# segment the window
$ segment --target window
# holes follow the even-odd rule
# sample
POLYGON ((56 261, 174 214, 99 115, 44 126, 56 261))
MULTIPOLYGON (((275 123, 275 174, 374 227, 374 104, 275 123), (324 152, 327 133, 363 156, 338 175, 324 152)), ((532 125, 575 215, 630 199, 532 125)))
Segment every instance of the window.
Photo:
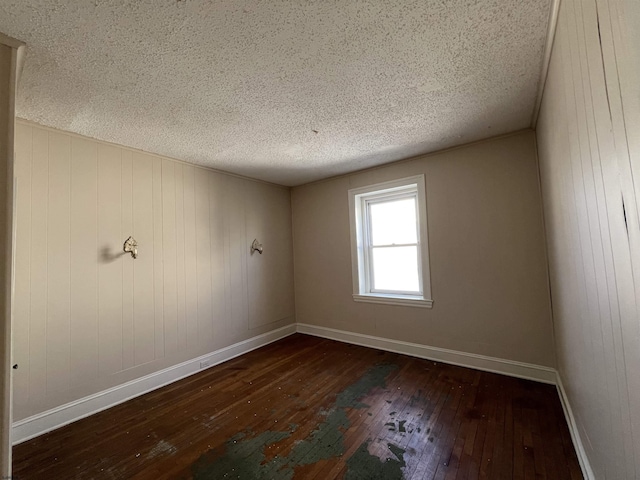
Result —
POLYGON ((353 295, 355 301, 426 307, 432 306, 427 238, 426 206, 424 176, 418 176, 349 190, 352 253, 353 295))

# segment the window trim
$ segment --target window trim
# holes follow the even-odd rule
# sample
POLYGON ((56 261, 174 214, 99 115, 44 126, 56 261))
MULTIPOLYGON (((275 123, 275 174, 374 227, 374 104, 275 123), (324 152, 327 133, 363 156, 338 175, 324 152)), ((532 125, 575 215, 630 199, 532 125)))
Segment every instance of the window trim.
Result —
POLYGON ((425 177, 421 174, 414 176, 348 190, 352 259, 353 301, 361 302, 431 308, 433 304, 431 296, 431 287, 428 242, 425 177), (367 267, 370 263, 368 256, 371 248, 366 235, 370 235, 369 216, 364 214, 363 208, 368 208, 370 201, 385 200, 391 197, 396 193, 398 198, 413 196, 416 200, 418 244, 418 270, 421 292, 372 291, 369 284, 369 276, 367 267))

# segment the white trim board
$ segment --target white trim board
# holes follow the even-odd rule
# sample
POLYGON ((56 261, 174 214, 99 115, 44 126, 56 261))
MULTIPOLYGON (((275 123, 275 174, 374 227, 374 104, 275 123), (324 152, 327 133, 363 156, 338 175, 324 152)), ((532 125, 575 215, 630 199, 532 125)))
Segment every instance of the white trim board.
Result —
POLYGON ((298 323, 296 332, 344 342, 407 355, 464 367, 526 379, 555 385, 556 379, 556 372, 553 368, 498 358, 406 342, 311 325, 298 323))
POLYGON ((13 423, 12 433, 13 443, 15 445, 134 398, 209 368, 296 333, 296 325, 292 324, 242 341, 179 364, 80 399, 13 423), (209 366, 200 369, 200 361, 209 361, 209 366))
POLYGON ((574 416, 565 390, 562 381, 560 373, 557 371, 556 385, 561 403, 575 450, 576 452, 583 476, 587 480, 595 480, 596 478, 590 465, 574 416))
POLYGON ((126 383, 52 409, 14 423, 12 431, 13 443, 15 445, 134 398, 204 370, 200 368, 200 362, 206 360, 210 362, 209 368, 286 337, 296 332, 300 333, 441 362, 556 385, 576 453, 585 479, 590 480, 595 479, 582 442, 569 401, 558 373, 553 368, 480 355, 395 340, 305 324, 298 323, 265 333, 126 383))

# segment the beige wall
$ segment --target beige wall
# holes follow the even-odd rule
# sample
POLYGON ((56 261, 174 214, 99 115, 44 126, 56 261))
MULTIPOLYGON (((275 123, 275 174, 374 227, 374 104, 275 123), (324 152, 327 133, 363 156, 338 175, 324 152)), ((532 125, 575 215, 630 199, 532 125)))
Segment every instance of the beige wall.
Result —
POLYGON ((541 205, 537 169, 534 134, 529 131, 489 141, 385 167, 294 188, 292 193, 296 302, 297 322, 547 366, 555 366, 554 362, 541 205), (357 303, 352 300, 350 233, 347 191, 352 188, 423 173, 426 178, 429 247, 434 308, 430 309, 357 303))
POLYGON ((220 348, 294 322, 292 245, 289 189, 248 180, 70 134, 19 122, 16 130, 17 220, 16 296, 14 332, 14 357, 20 366, 14 378, 15 421, 220 348), (121 255, 123 241, 131 234, 139 243, 139 258, 121 255), (264 255, 249 255, 249 246, 255 237, 264 244, 264 255))
POLYGON ((587 0, 563 0, 537 132, 550 266, 555 334, 559 372, 575 417, 578 431, 595 479, 640 479, 640 324, 638 310, 640 253, 637 202, 631 168, 640 166, 639 121, 640 110, 636 110, 640 96, 636 65, 629 54, 634 48, 637 59, 640 45, 626 35, 640 24, 637 1, 587 0), (631 17, 632 2, 637 15, 631 17))
POLYGON ((0 476, 7 479, 11 473, 11 444, 10 440, 11 412, 11 309, 10 293, 11 277, 10 265, 12 256, 10 243, 12 228, 12 220, 11 216, 13 204, 12 200, 12 163, 15 86, 15 62, 16 54, 14 49, 2 43, 4 39, 0 33, 0 363, 0 476))

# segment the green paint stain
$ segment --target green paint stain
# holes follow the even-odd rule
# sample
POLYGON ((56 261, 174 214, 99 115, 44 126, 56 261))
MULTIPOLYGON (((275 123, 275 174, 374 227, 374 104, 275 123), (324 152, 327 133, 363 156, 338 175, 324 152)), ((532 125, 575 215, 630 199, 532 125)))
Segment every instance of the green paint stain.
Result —
POLYGON ((412 407, 417 403, 420 404, 424 404, 425 402, 426 397, 422 395, 422 391, 420 388, 417 393, 417 395, 412 395, 410 399, 409 406, 412 407))
POLYGON ((346 480, 403 480, 403 475, 402 468, 406 466, 404 459, 405 450, 393 444, 388 444, 388 447, 396 458, 390 458, 385 461, 369 453, 368 448, 370 441, 368 440, 359 447, 359 449, 347 461, 347 471, 344 478, 346 480))
POLYGON ((288 432, 278 432, 268 431, 250 438, 245 433, 237 434, 226 442, 226 449, 223 453, 213 450, 202 455, 191 467, 195 480, 203 480, 224 478, 277 479, 288 480, 293 478, 295 466, 312 464, 324 459, 341 456, 345 451, 343 435, 350 425, 346 409, 361 409, 370 407, 358 401, 375 387, 385 387, 385 377, 398 366, 383 364, 372 367, 357 381, 338 394, 332 407, 319 412, 319 416, 325 417, 324 421, 319 423, 307 438, 297 443, 287 457, 274 457, 271 461, 266 461, 265 451, 268 446, 289 437, 297 429, 297 425, 290 423, 288 432))
POLYGON ((223 478, 249 478, 254 479, 279 478, 285 480, 292 478, 294 471, 281 471, 283 466, 278 456, 269 462, 265 463, 264 451, 266 447, 290 436, 289 432, 279 432, 268 431, 249 439, 242 433, 234 436, 226 444, 226 451, 221 456, 214 450, 204 454, 192 465, 193 479, 198 480, 217 480, 223 478))
POLYGON ((307 465, 315 463, 320 460, 340 456, 344 453, 343 432, 348 428, 350 423, 344 410, 336 410, 327 416, 326 421, 320 423, 307 439, 303 440, 295 445, 287 459, 289 464, 294 465, 307 465))

